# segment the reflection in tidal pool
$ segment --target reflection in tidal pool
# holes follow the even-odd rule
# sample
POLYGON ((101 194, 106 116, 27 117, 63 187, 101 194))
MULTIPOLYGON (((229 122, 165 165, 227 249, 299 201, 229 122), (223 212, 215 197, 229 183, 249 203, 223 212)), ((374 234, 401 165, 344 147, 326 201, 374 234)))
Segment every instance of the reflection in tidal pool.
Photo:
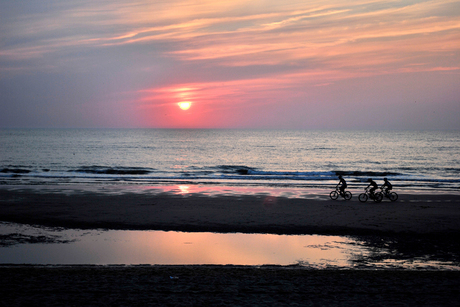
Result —
POLYGON ((31 264, 155 264, 178 265, 182 264, 193 265, 209 264, 256 265, 284 265, 299 264, 318 268, 329 267, 353 267, 353 259, 366 257, 370 252, 369 248, 350 238, 337 236, 300 235, 244 234, 195 233, 152 231, 80 230, 62 230, 38 228, 16 224, 2 223, 0 227, 0 263, 31 264))
MULTIPOLYGON (((4 223, 2 234, 9 234, 10 246, 1 248, 0 263, 67 264, 219 264, 252 265, 275 264, 285 265, 297 263, 307 263, 313 265, 327 264, 343 266, 347 264, 351 255, 357 253, 361 254, 365 252, 364 248, 353 244, 352 240, 344 237, 332 236, 300 235, 245 234, 237 233, 226 234, 212 233, 193 233, 154 231, 76 230, 57 230, 34 228, 11 224, 7 227, 4 223), (27 244, 37 242, 39 244, 27 244)), ((8 245, 8 241, 4 241, 3 246, 8 245)))

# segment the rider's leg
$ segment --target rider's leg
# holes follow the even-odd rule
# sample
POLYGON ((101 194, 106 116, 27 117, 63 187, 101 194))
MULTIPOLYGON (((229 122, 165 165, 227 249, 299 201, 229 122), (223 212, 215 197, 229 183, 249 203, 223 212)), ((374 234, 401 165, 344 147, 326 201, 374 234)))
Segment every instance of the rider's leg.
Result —
POLYGON ((374 194, 375 188, 371 188, 369 192, 370 192, 371 197, 374 197, 374 194))

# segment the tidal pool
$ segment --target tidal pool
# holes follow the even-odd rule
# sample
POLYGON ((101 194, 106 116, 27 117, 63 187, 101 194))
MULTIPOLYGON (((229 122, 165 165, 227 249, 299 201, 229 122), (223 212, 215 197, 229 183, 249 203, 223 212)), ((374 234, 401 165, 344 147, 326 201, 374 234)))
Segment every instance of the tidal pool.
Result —
POLYGON ((384 249, 378 250, 369 247, 358 240, 352 238, 339 236, 253 234, 231 233, 226 234, 201 232, 191 233, 182 232, 109 230, 82 230, 47 228, 8 223, 0 223, 0 264, 52 264, 63 265, 86 264, 109 265, 114 264, 135 265, 140 264, 161 265, 298 265, 319 268, 338 267, 343 268, 384 267, 419 268, 428 267, 438 269, 457 269, 450 264, 414 260, 404 261, 387 259, 380 263, 367 263, 363 261, 369 254, 378 252, 385 253, 384 249))

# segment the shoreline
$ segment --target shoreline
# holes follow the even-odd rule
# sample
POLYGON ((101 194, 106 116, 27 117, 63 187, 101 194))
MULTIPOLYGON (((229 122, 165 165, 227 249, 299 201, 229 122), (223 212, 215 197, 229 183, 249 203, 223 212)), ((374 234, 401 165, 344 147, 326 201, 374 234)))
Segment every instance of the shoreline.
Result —
MULTIPOLYGON (((113 181, 97 181, 95 182, 84 182, 72 183, 68 182, 60 183, 59 182, 53 183, 31 182, 26 184, 22 183, 18 184, 0 184, 0 190, 45 190, 64 193, 83 191, 98 192, 107 194, 114 193, 118 194, 130 192, 133 193, 147 193, 153 195, 161 193, 170 193, 176 195, 180 195, 201 194, 205 196, 234 195, 244 195, 267 194, 278 197, 278 196, 292 198, 314 198, 318 196, 329 196, 330 192, 335 190, 336 184, 312 185, 307 184, 303 186, 278 185, 246 183, 234 184, 236 183, 199 183, 184 181, 180 181, 167 183, 140 183, 113 181)), ((416 187, 412 188, 402 187, 397 187, 391 191, 398 192, 398 195, 452 195, 460 197, 460 189, 442 188, 430 188, 416 187)), ((360 193, 363 193, 367 183, 357 186, 350 184, 346 190, 353 193, 353 198, 357 198, 360 193)))
POLYGON ((329 199, 328 190, 299 192, 301 197, 286 189, 279 189, 276 194, 274 189, 255 190, 247 187, 243 192, 229 187, 199 187, 177 185, 165 187, 128 185, 124 186, 114 185, 89 186, 73 185, 56 186, 0 186, 0 221, 56 227, 91 229, 101 228, 123 230, 171 230, 193 232, 225 232, 292 234, 370 235, 381 234, 417 234, 421 235, 452 234, 460 234, 460 194, 424 193, 400 194, 398 201, 393 203, 388 200, 378 203, 370 202, 360 203, 355 194, 351 201, 338 200, 334 201, 329 199))

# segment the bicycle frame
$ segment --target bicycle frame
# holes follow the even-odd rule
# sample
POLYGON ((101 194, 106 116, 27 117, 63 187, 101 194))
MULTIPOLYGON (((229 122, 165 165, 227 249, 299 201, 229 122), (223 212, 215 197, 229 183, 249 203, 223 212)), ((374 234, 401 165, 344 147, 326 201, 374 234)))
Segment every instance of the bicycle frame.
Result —
POLYGON ((382 191, 378 193, 382 194, 382 197, 386 197, 387 198, 391 201, 393 202, 397 200, 398 198, 398 194, 395 192, 391 192, 387 190, 386 190, 384 186, 381 186, 380 189, 382 191))
POLYGON ((366 188, 364 193, 361 193, 358 198, 360 202, 366 202, 369 198, 373 200, 375 201, 373 202, 379 203, 381 202, 383 198, 383 194, 379 192, 371 194, 369 188, 366 188))
POLYGON ((341 196, 346 200, 350 200, 352 197, 352 193, 348 191, 344 191, 342 195, 340 188, 340 185, 337 185, 336 188, 336 190, 331 192, 330 194, 330 198, 333 200, 339 199, 337 198, 340 196, 341 196))

